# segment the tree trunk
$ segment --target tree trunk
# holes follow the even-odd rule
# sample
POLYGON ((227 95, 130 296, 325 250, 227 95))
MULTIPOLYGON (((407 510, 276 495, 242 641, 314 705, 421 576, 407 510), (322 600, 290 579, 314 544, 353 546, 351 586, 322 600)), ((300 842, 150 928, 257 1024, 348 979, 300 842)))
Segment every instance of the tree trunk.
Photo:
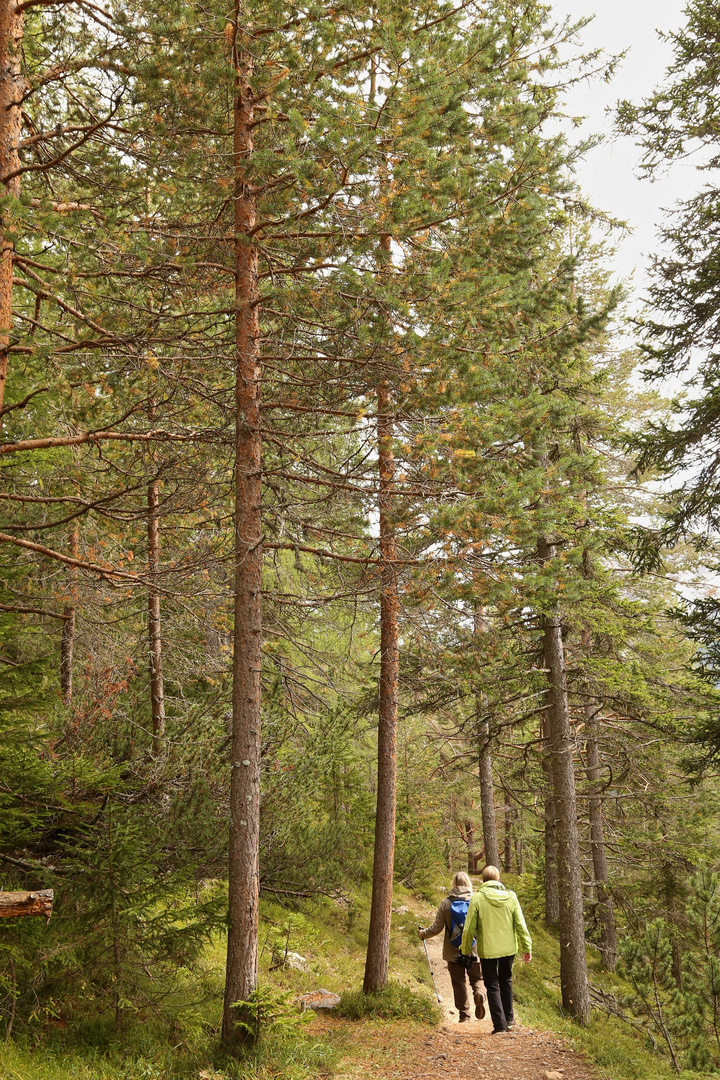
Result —
POLYGON ((475 830, 472 821, 466 821, 465 826, 465 834, 467 849, 467 870, 468 874, 475 874, 478 856, 475 850, 475 830))
MULTIPOLYGON (((76 567, 72 567, 69 572, 70 582, 71 602, 64 605, 63 613, 64 617, 60 650, 60 683, 63 702, 66 707, 70 707, 72 703, 73 687, 73 663, 74 643, 76 624, 76 610, 74 600, 73 582, 77 573, 76 567)), ((74 523, 70 532, 69 538, 70 556, 76 559, 79 557, 79 529, 78 524, 74 523)))
POLYGON ((239 28, 239 0, 235 3, 231 60, 235 69, 234 106, 235 311, 236 357, 235 405, 236 409, 235 454, 234 643, 233 665, 229 869, 229 922, 222 1041, 231 1050, 254 1038, 253 1014, 249 1008, 235 1003, 248 1001, 256 989, 258 962, 260 781, 261 640, 262 632, 261 586, 262 538, 258 273, 258 249, 250 240, 257 217, 256 194, 246 176, 246 167, 253 150, 254 97, 249 81, 252 75, 252 55, 241 48, 239 28), (239 1025, 239 1021, 251 1025, 250 1031, 239 1025))
POLYGON ((488 725, 486 720, 481 736, 481 747, 478 765, 485 860, 485 864, 499 867, 499 855, 494 800, 494 786, 492 772, 492 753, 487 733, 488 725))
MULTIPOLYGON (((606 856, 602 810, 602 805, 600 796, 596 793, 589 796, 589 813, 592 856, 599 917, 601 925, 601 961, 604 968, 613 970, 617 960, 617 937, 612 896, 608 888, 609 876, 606 856)), ((599 708, 591 703, 585 706, 586 724, 585 728, 586 736, 587 775, 590 785, 597 785, 601 778, 599 751, 599 723, 598 718, 599 708)))
POLYGON ((381 666, 379 688, 378 763, 375 838, 372 895, 368 945, 363 989, 366 994, 386 987, 388 975, 394 857, 397 755, 396 751, 399 679, 399 603, 397 573, 395 527, 392 519, 395 466, 392 442, 393 436, 392 399, 388 383, 382 383, 377 394, 381 581, 381 666))
MULTIPOLYGON (((492 753, 488 721, 485 717, 485 702, 481 694, 476 694, 476 725, 479 749, 478 770, 480 793, 485 865, 493 865, 499 868, 500 864, 494 802, 494 785, 492 771, 492 753)), ((476 608, 474 620, 474 631, 476 635, 485 632, 486 627, 483 608, 476 608)))
POLYGON ((503 869, 505 873, 510 873, 512 869, 512 799, 509 791, 506 787, 504 795, 504 838, 503 861, 503 869))
POLYGON ((51 888, 47 890, 4 892, 0 892, 0 918, 28 916, 44 916, 48 921, 52 913, 54 898, 54 892, 51 888))
POLYGON ((556 819, 556 809, 553 791, 553 782, 551 758, 549 750, 550 742, 550 728, 547 712, 543 722, 543 736, 546 749, 543 756, 542 765, 545 776, 544 807, 544 840, 545 870, 544 874, 545 916, 546 926, 553 929, 558 926, 560 914, 559 909, 556 819))
POLYGON ((516 830, 515 845, 516 870, 519 875, 524 874, 524 852, 523 829, 523 824, 522 809, 518 813, 516 810, 516 820, 519 826, 516 830))
MULTIPOLYGON (((561 947, 561 993, 563 1007, 581 1023, 588 1023, 590 1007, 585 948, 584 921, 573 751, 566 678, 562 625, 559 614, 554 612, 543 617, 545 667, 548 671, 549 701, 547 712, 549 723, 554 798, 556 813, 560 943, 561 947)), ((544 561, 555 556, 555 546, 542 542, 539 547, 540 558, 544 561)))
MULTIPOLYGON (((20 198, 20 177, 11 175, 20 167, 18 148, 20 143, 22 124, 21 107, 26 85, 21 73, 21 46, 24 29, 24 15, 16 11, 14 0, 0 0, 0 175, 3 179, 6 194, 20 198)), ((16 230, 12 222, 12 209, 6 211, 0 232, 0 411, 3 407, 13 310, 12 301, 14 238, 16 230)))
POLYGON ((152 479, 148 486, 148 513, 147 522, 148 544, 148 564, 150 584, 148 592, 148 636, 151 709, 153 740, 153 755, 158 756, 162 753, 165 734, 165 709, 162 664, 161 612, 160 597, 156 583, 160 565, 159 538, 159 485, 157 479, 152 479))

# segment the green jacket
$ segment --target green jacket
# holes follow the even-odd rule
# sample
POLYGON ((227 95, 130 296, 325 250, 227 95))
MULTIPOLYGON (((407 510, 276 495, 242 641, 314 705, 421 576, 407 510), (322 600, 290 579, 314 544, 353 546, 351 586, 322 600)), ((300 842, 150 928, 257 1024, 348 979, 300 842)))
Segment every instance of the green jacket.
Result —
POLYGON ((532 943, 517 896, 513 891, 507 889, 500 882, 487 881, 475 892, 471 900, 465 922, 461 946, 462 953, 466 955, 470 953, 473 938, 477 939, 477 952, 480 958, 487 959, 513 955, 520 951, 531 953, 532 943))

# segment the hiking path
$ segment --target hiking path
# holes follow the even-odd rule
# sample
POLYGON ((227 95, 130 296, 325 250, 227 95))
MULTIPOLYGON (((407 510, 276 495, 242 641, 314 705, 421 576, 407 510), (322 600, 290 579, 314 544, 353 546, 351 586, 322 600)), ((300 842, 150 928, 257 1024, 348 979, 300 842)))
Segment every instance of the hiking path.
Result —
MULTIPOLYGON (((403 1033, 376 1021, 352 1025, 348 1038, 355 1044, 348 1060, 341 1065, 337 1080, 477 1080, 601 1080, 601 1073, 553 1033, 529 1027, 522 1023, 521 1008, 516 1029, 511 1032, 493 1036, 486 1004, 486 1018, 460 1024, 454 1007, 451 983, 446 964, 442 958, 442 935, 427 941, 431 965, 441 1002, 444 1020, 438 1029, 420 1031, 408 1024, 403 1033)), ((329 1027, 337 1022, 332 1017, 323 1018, 329 1027)))

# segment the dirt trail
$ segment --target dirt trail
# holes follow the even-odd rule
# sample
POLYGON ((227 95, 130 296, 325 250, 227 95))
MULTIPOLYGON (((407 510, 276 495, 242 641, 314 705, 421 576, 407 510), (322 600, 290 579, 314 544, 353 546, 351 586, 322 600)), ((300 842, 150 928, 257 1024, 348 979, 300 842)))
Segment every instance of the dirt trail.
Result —
MULTIPOLYGON (((528 1028, 520 1023, 513 1032, 493 1036, 489 1017, 460 1025, 454 1008, 451 983, 442 955, 442 937, 427 941, 434 976, 442 1002, 444 1021, 438 1031, 417 1033, 417 1028, 391 1032, 378 1022, 354 1026, 349 1036, 356 1045, 351 1064, 341 1067, 338 1080, 476 1080, 599 1080, 599 1074, 583 1059, 553 1034, 528 1028)), ((326 1023, 330 1026, 334 1022, 328 1017, 326 1023)))
POLYGON ((519 1023, 514 1031, 494 1037, 486 1005, 486 1018, 460 1025, 453 1001, 452 987, 446 964, 442 959, 442 935, 427 942, 434 977, 442 1002, 444 1022, 439 1032, 425 1041, 424 1060, 415 1061, 406 1071, 385 1071, 377 1075, 399 1080, 414 1077, 432 1080, 479 1080, 486 1077, 496 1080, 598 1080, 598 1073, 555 1035, 530 1029, 519 1023))

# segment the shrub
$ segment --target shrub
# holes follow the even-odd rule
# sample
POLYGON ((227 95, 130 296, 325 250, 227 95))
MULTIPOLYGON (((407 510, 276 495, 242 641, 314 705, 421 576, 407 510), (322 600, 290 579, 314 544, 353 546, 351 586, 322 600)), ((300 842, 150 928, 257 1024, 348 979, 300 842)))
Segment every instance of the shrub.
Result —
POLYGON ((376 1017, 384 1019, 410 1019, 431 1025, 437 1025, 441 1019, 441 1013, 436 1003, 424 994, 415 992, 405 986, 392 981, 382 990, 374 993, 366 994, 361 990, 343 995, 338 1014, 348 1019, 361 1019, 365 1017, 376 1017))

